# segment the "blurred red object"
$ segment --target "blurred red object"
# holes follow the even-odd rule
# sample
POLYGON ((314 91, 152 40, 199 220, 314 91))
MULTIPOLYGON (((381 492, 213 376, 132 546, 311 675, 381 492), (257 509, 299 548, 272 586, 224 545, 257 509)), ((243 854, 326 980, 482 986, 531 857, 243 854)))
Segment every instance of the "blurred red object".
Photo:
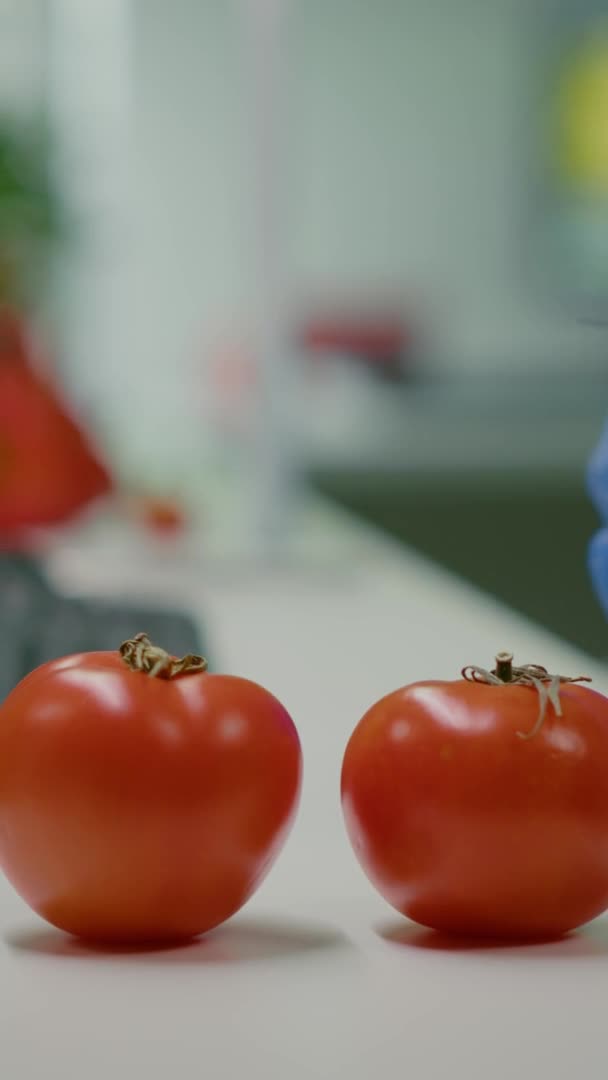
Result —
POLYGON ((304 325, 300 334, 300 342, 306 350, 314 354, 335 353, 349 354, 381 369, 390 370, 400 367, 412 348, 414 335, 410 326, 399 317, 388 315, 353 315, 337 313, 313 318, 304 325))
POLYGON ((36 369, 25 322, 19 314, 8 309, 0 309, 0 544, 4 547, 22 547, 28 530, 62 523, 74 515, 94 498, 108 492, 113 484, 109 472, 100 460, 83 431, 70 414, 61 396, 51 382, 36 369))
POLYGON ((173 537, 184 531, 187 523, 186 512, 177 498, 158 496, 141 496, 134 501, 135 514, 145 527, 157 535, 167 537, 173 537))

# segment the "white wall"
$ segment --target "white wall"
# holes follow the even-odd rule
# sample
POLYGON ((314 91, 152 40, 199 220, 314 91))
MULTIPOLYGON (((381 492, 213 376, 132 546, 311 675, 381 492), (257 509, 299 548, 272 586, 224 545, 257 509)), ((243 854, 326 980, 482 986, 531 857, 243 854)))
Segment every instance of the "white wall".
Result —
POLYGON ((544 135, 539 123, 543 68, 547 64, 552 20, 542 21, 539 5, 505 0, 310 0, 300 4, 294 22, 293 123, 296 154, 292 177, 293 263, 297 285, 315 293, 338 282, 363 290, 377 281, 427 305, 439 361, 467 369, 501 364, 570 363, 574 355, 595 354, 603 335, 577 327, 570 316, 544 306, 527 275, 533 217, 534 156, 544 135))
MULTIPOLYGON (((427 319, 438 361, 467 368, 496 364, 565 363, 602 349, 601 334, 576 325, 570 315, 543 305, 526 270, 532 207, 530 176, 535 145, 539 87, 547 37, 531 5, 510 0, 301 0, 292 4, 288 36, 289 75, 285 88, 289 154, 286 170, 291 290, 295 303, 334 291, 389 291, 418 306, 427 319)), ((242 53, 241 5, 235 0, 180 0, 172 4, 139 0, 136 47, 139 138, 140 211, 146 219, 150 287, 172 297, 178 348, 186 349, 200 318, 218 326, 247 307, 247 167, 241 95, 247 92, 242 53)))
POLYGON ((39 104, 44 85, 45 65, 44 15, 42 0, 0 0, 0 112, 27 113, 39 104))
MULTIPOLYGON (((516 0, 301 0, 293 5, 288 38, 289 75, 284 90, 290 125, 286 166, 290 291, 295 304, 334 292, 388 291, 415 305, 427 320, 436 364, 464 370, 542 364, 550 369, 602 354, 603 333, 578 326, 569 315, 550 310, 535 297, 524 266, 530 211, 529 169, 535 141, 534 112, 543 42, 531 4, 516 0)), ((240 2, 228 0, 132 0, 133 105, 130 162, 132 181, 129 207, 127 300, 116 307, 115 354, 108 362, 116 377, 105 401, 100 398, 104 381, 82 353, 73 369, 82 386, 90 379, 98 409, 121 431, 129 419, 128 450, 143 466, 150 447, 150 433, 172 445, 176 459, 195 445, 197 367, 204 367, 203 342, 246 320, 250 292, 246 80, 240 2)))

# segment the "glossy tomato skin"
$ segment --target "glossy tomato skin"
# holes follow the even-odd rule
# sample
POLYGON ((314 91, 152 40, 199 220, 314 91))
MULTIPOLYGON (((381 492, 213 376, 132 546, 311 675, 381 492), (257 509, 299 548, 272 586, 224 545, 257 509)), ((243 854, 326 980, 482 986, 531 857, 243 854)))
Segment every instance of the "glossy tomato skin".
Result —
POLYGON ((72 656, 43 665, 23 680, 0 707, 0 865, 19 893, 46 920, 71 933, 100 940, 141 941, 188 938, 212 928, 239 909, 267 873, 285 838, 297 806, 301 774, 301 752, 297 732, 285 708, 261 686, 234 676, 198 673, 165 680, 129 670, 117 653, 103 652, 72 656))
POLYGON ((537 691, 527 686, 494 686, 461 681, 453 682, 421 682, 396 691, 375 704, 362 719, 347 745, 342 768, 342 800, 346 823, 355 852, 373 884, 399 912, 426 926, 459 935, 527 938, 561 935, 608 909, 608 699, 590 689, 564 684, 559 692, 564 715, 559 719, 550 707, 540 732, 525 740, 517 732, 531 732, 539 712, 537 691))

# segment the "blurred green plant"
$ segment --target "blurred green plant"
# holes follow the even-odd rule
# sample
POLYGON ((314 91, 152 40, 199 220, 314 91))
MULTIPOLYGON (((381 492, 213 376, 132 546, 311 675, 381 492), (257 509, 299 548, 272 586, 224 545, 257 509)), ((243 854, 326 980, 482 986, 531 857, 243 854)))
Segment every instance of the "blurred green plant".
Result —
POLYGON ((27 305, 40 288, 46 273, 51 252, 58 240, 63 228, 59 201, 52 182, 50 144, 48 132, 42 123, 31 123, 19 125, 0 116, 0 304, 8 303, 20 306, 27 305))

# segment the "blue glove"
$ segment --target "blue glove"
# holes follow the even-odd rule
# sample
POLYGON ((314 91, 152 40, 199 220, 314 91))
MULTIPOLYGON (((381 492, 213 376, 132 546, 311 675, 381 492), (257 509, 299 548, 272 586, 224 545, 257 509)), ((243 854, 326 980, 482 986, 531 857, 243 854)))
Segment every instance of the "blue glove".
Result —
POLYGON ((594 590, 605 614, 608 619, 608 422, 589 461, 587 472, 587 486, 590 497, 604 524, 592 538, 588 551, 588 564, 594 590))

